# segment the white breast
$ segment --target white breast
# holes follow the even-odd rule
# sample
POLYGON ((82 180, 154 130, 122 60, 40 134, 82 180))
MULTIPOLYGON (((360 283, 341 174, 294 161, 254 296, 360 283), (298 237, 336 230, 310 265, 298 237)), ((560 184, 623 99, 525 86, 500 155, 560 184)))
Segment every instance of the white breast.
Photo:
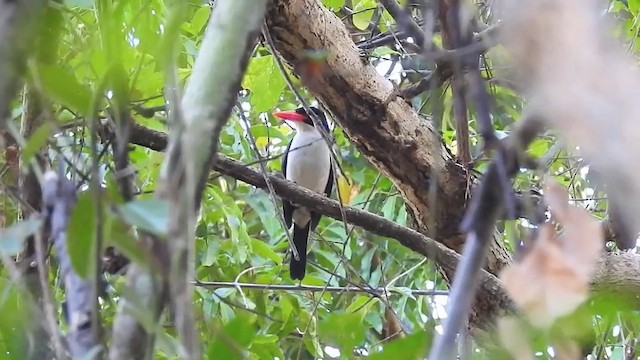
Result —
POLYGON ((308 129, 300 126, 291 144, 290 151, 287 162, 286 177, 289 180, 295 182, 299 185, 316 192, 323 193, 325 189, 329 175, 331 157, 329 148, 319 132, 314 128, 307 125, 308 129))

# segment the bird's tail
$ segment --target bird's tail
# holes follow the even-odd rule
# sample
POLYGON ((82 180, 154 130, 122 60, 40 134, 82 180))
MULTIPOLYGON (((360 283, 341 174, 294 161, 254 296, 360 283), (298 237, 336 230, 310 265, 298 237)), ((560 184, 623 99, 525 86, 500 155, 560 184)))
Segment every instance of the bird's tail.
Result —
POLYGON ((290 275, 292 279, 296 279, 301 280, 304 278, 306 270, 306 262, 307 250, 308 238, 310 226, 310 221, 304 228, 298 227, 294 222, 293 231, 293 242, 298 252, 300 260, 296 260, 292 253, 290 264, 290 275))

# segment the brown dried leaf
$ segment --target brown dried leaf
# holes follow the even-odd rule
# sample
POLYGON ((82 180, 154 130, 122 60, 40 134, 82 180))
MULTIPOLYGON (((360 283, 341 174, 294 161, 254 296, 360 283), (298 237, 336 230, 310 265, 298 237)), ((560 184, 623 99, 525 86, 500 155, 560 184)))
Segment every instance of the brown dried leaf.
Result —
POLYGON ((568 203, 569 197, 567 191, 557 183, 550 179, 546 179, 545 184, 545 199, 555 220, 559 222, 563 226, 562 241, 561 243, 567 256, 567 261, 574 261, 573 265, 583 277, 586 282, 588 282, 598 260, 604 244, 604 231, 599 222, 594 219, 590 213, 583 208, 576 206, 570 206, 568 203))
POLYGON ((548 327, 559 317, 569 314, 587 298, 589 281, 603 245, 603 230, 586 210, 568 204, 568 195, 565 189, 555 183, 546 181, 545 198, 555 219, 563 225, 564 231, 559 237, 553 224, 542 224, 537 238, 530 251, 521 262, 512 264, 503 270, 500 277, 508 294, 526 315, 533 325, 543 328, 548 327))

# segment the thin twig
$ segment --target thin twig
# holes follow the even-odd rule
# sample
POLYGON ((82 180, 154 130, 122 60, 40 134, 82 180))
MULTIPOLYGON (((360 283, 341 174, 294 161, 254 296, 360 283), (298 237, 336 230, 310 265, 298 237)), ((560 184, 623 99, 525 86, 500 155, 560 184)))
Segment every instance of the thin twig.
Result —
MULTIPOLYGON (((346 221, 362 228, 374 234, 395 239, 405 246, 425 256, 436 259, 438 263, 453 270, 461 257, 454 251, 430 238, 414 230, 396 223, 381 216, 349 206, 344 206, 346 221)), ((270 180, 277 195, 288 200, 293 201, 312 210, 337 220, 342 220, 339 202, 304 188, 279 176, 269 175, 270 180)), ((212 169, 262 189, 266 187, 263 174, 237 161, 220 154, 213 160, 212 169)), ((159 151, 164 151, 167 144, 166 134, 138 125, 133 127, 131 141, 135 144, 159 151)), ((479 272, 484 279, 489 282, 494 289, 501 288, 497 279, 483 269, 479 272)))
POLYGON ((91 320, 90 325, 97 342, 101 342, 102 336, 102 332, 100 308, 98 299, 101 273, 101 264, 99 260, 102 256, 103 235, 104 223, 104 214, 102 190, 99 168, 101 157, 107 152, 98 152, 98 134, 99 124, 98 113, 101 102, 102 95, 107 82, 103 80, 96 91, 91 105, 90 120, 90 153, 91 157, 90 182, 91 192, 95 214, 95 229, 91 233, 94 239, 84 239, 93 242, 93 252, 87 255, 94 258, 94 268, 89 271, 91 282, 92 293, 91 300, 92 306, 91 320))
POLYGON ((386 296, 395 293, 402 294, 409 292, 415 296, 447 296, 449 292, 444 290, 409 289, 401 291, 393 291, 393 287, 375 288, 362 288, 350 286, 343 287, 339 286, 321 286, 299 285, 283 285, 263 284, 213 281, 199 281, 197 280, 193 282, 195 286, 215 288, 238 288, 260 290, 289 291, 329 292, 334 293, 366 293, 381 296, 386 296))

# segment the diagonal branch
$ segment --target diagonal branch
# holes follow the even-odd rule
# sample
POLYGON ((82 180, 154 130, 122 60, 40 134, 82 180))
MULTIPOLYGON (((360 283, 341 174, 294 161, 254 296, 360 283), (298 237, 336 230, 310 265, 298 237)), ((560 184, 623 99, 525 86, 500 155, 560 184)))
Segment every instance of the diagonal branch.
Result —
MULTIPOLYGON (((440 265, 446 268, 455 269, 460 259, 460 255, 441 245, 429 237, 374 214, 349 206, 344 206, 347 221, 372 233, 395 239, 404 246, 433 259, 440 265)), ((632 297, 640 294, 640 255, 623 253, 621 254, 605 254, 600 261, 591 282, 595 291, 603 291, 632 297)), ((301 187, 278 176, 270 175, 269 179, 277 195, 310 208, 336 220, 342 220, 339 203, 301 187)), ((265 190, 266 184, 262 173, 242 163, 219 154, 211 166, 214 170, 265 190)), ((481 314, 484 317, 491 318, 511 309, 512 303, 505 295, 497 278, 481 269, 479 277, 480 292, 488 292, 492 299, 497 299, 496 307, 501 308, 494 313, 481 314)), ((164 151, 167 145, 167 137, 165 133, 134 124, 132 128, 131 143, 156 151, 164 151)))
MULTIPOLYGON (((395 239, 404 246, 433 260, 449 270, 453 271, 456 267, 460 258, 459 254, 434 240, 412 229, 403 226, 375 214, 349 206, 343 206, 345 218, 347 222, 360 227, 374 234, 395 239)), ((339 221, 343 220, 340 204, 336 201, 323 196, 299 186, 278 176, 268 175, 276 195, 299 204, 339 221)), ((262 189, 268 188, 263 174, 237 161, 222 155, 213 160, 212 169, 262 189)), ((167 145, 167 139, 166 134, 136 124, 132 126, 131 139, 132 143, 158 151, 164 151, 167 145)), ((503 308, 511 308, 510 302, 502 290, 497 278, 484 270, 480 270, 481 289, 492 293, 503 308)))

